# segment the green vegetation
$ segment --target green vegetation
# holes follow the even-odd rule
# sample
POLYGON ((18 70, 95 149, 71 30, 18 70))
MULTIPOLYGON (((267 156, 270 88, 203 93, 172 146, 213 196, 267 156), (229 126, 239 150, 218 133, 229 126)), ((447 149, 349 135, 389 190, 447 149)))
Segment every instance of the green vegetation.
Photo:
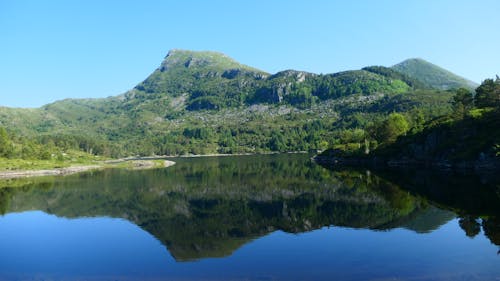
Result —
POLYGON ((478 86, 477 84, 454 74, 440 67, 421 59, 409 59, 393 66, 392 69, 407 76, 417 80, 432 88, 445 90, 462 88, 473 89, 478 86))
MULTIPOLYGON (((411 133, 420 130, 423 122, 451 112, 451 100, 456 90, 440 90, 424 81, 393 68, 374 66, 358 70, 323 75, 291 70, 283 71, 273 75, 241 64, 220 53, 173 50, 166 57, 160 66, 145 80, 123 95, 101 99, 68 99, 49 104, 38 109, 0 108, 0 123, 17 143, 23 143, 27 139, 43 148, 40 153, 55 159, 78 150, 90 155, 109 157, 226 153, 256 153, 322 150, 333 147, 354 151, 362 147, 367 151, 372 150, 388 140, 393 141, 400 133, 388 123, 382 126, 387 116, 396 113, 405 116, 411 133), (379 133, 379 129, 385 130, 385 134, 379 133), (376 131, 377 137, 371 137, 376 131)), ((9 158, 31 159, 39 157, 17 152, 9 158)))
POLYGON ((493 108, 497 109, 500 108, 500 79, 497 75, 496 80, 490 79, 485 80, 476 90, 476 103, 477 107, 482 108, 493 108))
POLYGON ((87 160, 81 161, 73 161, 69 159, 65 160, 38 160, 16 159, 0 158, 0 171, 17 170, 41 170, 68 167, 75 164, 81 164, 79 165, 88 164, 92 164, 92 162, 87 160))
POLYGON ((490 79, 485 80, 476 90, 475 95, 470 90, 461 88, 457 90, 452 100, 452 112, 426 121, 425 115, 419 110, 410 111, 404 114, 396 113, 391 114, 384 120, 375 122, 367 129, 368 133, 356 138, 359 145, 350 150, 339 147, 344 152, 329 150, 324 155, 354 156, 359 157, 370 152, 366 147, 375 143, 378 148, 363 158, 377 157, 381 159, 388 159, 410 161, 415 164, 433 163, 445 167, 458 164, 461 168, 478 168, 497 169, 500 163, 499 159, 500 125, 500 80, 497 76, 496 80, 490 79), (364 139, 366 144, 363 148, 361 143, 364 139))
POLYGON ((61 168, 76 164, 91 164, 100 159, 101 157, 88 154, 78 149, 74 149, 70 147, 62 145, 56 145, 52 139, 45 138, 40 142, 31 140, 27 140, 18 136, 8 133, 5 128, 0 127, 0 171, 9 170, 27 170, 42 169, 61 168))
POLYGON ((84 141, 80 142, 75 141, 75 138, 70 137, 62 138, 59 136, 52 138, 42 137, 40 142, 21 138, 15 135, 9 133, 2 127, 0 127, 0 172, 16 171, 23 170, 47 170, 63 168, 74 166, 97 166, 103 168, 116 168, 139 169, 164 167, 164 160, 136 160, 132 159, 106 162, 106 158, 101 156, 92 154, 92 143, 84 141), (84 145, 81 147, 77 146, 84 145))
POLYGON ((381 66, 369 66, 371 67, 367 67, 363 68, 363 70, 378 74, 391 79, 396 80, 400 80, 404 82, 411 87, 415 89, 430 89, 433 87, 415 78, 413 78, 403 72, 401 72, 397 71, 392 68, 385 67, 381 66))
POLYGON ((399 150, 398 154, 419 159, 440 159, 455 162, 465 160, 472 160, 487 161, 493 165, 497 161, 495 147, 500 139, 500 105, 498 101, 500 97, 500 78, 495 80, 487 79, 476 89, 476 93, 472 99, 467 91, 459 90, 454 99, 454 111, 450 114, 433 120, 427 123, 423 131, 401 139, 398 143, 388 149, 388 154, 399 150))
POLYGON ((409 124, 405 117, 401 114, 397 113, 391 113, 386 120, 385 120, 377 127, 373 130, 380 136, 377 141, 383 142, 387 142, 391 143, 395 141, 400 136, 405 134, 409 129, 409 124))

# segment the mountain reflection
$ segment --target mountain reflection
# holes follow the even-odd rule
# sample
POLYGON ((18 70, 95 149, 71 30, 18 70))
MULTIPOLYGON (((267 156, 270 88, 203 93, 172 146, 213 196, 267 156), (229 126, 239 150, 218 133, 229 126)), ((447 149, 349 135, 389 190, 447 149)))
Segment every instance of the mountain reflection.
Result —
POLYGON ((173 257, 180 262, 208 257, 221 257, 229 255, 244 244, 256 238, 277 230, 293 233, 305 232, 327 226, 336 226, 385 230, 401 227, 420 233, 431 232, 458 215, 460 225, 468 236, 472 237, 479 234, 482 227, 486 236, 496 245, 500 245, 500 223, 497 218, 499 204, 498 187, 488 183, 457 179, 452 190, 447 184, 442 190, 439 178, 407 174, 378 175, 365 171, 350 170, 332 171, 312 163, 306 155, 274 155, 189 159, 176 159, 177 165, 166 169, 143 171, 112 170, 61 177, 7 181, 1 183, 4 187, 0 189, 0 211, 4 213, 38 210, 68 218, 105 216, 128 219, 153 235, 166 246, 173 257), (468 189, 473 189, 474 203, 469 200, 468 189), (469 188, 462 188, 459 183, 465 183, 469 188), (470 188, 473 182, 479 189, 470 188))

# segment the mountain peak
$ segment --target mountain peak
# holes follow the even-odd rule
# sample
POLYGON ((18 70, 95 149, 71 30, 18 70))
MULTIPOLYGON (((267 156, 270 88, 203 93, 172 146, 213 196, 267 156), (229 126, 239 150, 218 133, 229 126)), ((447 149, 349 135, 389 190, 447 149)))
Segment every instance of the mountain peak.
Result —
POLYGON ((409 58, 405 60, 402 62, 400 63, 406 63, 404 62, 411 63, 411 62, 418 63, 427 63, 431 64, 430 62, 424 59, 419 57, 414 57, 416 58, 409 58))
POLYGON ((473 89, 479 85, 472 81, 468 80, 449 71, 427 61, 421 58, 410 58, 391 67, 391 68, 412 78, 418 80, 431 87, 444 90, 460 88, 466 88, 473 89))
POLYGON ((415 58, 410 58, 403 61, 391 67, 392 68, 414 67, 418 67, 435 68, 449 72, 449 71, 442 68, 422 58, 417 57, 415 58))
POLYGON ((195 51, 179 49, 172 49, 167 54, 159 69, 162 72, 173 69, 181 69, 185 68, 198 69, 206 69, 208 68, 218 70, 238 69, 261 72, 261 71, 239 63, 225 54, 212 51, 195 51))

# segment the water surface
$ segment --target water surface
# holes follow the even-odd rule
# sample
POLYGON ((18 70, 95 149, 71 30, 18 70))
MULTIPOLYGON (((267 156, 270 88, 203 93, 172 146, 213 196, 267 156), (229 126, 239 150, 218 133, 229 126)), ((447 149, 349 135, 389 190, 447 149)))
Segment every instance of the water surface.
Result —
POLYGON ((177 165, 166 169, 143 171, 109 170, 63 177, 4 181, 0 194, 0 244, 0 280, 500 280, 500 220, 500 185, 494 176, 468 176, 435 174, 427 171, 377 172, 362 170, 330 170, 310 162, 308 155, 273 155, 185 159, 176 159, 177 165))

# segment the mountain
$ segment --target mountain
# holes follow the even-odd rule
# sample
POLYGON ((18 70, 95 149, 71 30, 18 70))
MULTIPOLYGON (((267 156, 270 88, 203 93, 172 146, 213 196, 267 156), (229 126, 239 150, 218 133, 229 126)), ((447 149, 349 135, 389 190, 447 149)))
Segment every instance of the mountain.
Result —
POLYGON ((472 81, 466 79, 438 66, 419 58, 414 58, 406 60, 391 67, 393 69, 410 77, 420 81, 432 88, 440 89, 444 90, 461 88, 474 89, 479 85, 472 81))
POLYGON ((131 91, 125 94, 125 98, 130 100, 135 98, 141 100, 159 98, 167 96, 178 98, 184 103, 182 108, 190 111, 199 110, 218 110, 229 107, 236 107, 261 103, 268 103, 272 104, 283 103, 294 105, 309 105, 314 99, 325 100, 355 94, 371 94, 375 92, 385 92, 398 93, 407 91, 411 88, 403 81, 377 73, 363 70, 357 71, 349 71, 328 75, 319 75, 300 71, 290 70, 282 71, 272 75, 248 66, 240 64, 223 54, 212 52, 197 52, 182 50, 174 50, 169 52, 158 69, 153 72, 147 79, 138 85, 131 91))
POLYGON ((190 110, 211 109, 219 109, 225 107, 238 106, 243 104, 245 96, 249 94, 254 88, 259 86, 258 81, 266 78, 269 74, 248 66, 240 64, 224 54, 213 52, 198 52, 182 50, 171 50, 159 67, 145 80, 125 95, 127 99, 138 98, 152 98, 165 95, 172 97, 180 97, 184 95, 187 99, 186 108, 190 110))
MULTIPOLYGON (((30 138, 44 144, 54 144, 63 151, 69 147, 83 150, 90 153, 115 157, 133 155, 163 155, 221 153, 255 153, 275 151, 301 151, 324 149, 335 144, 346 134, 357 129, 363 129, 372 122, 383 118, 393 111, 411 114, 418 108, 427 119, 449 112, 449 101, 455 92, 436 89, 424 82, 394 68, 376 66, 330 74, 317 74, 293 70, 285 70, 272 75, 263 71, 241 64, 221 53, 171 50, 153 73, 131 90, 118 96, 101 99, 68 99, 52 103, 37 109, 22 109, 0 108, 0 124, 19 139, 30 138)), ((20 152, 24 148, 20 145, 16 147, 20 152)))

